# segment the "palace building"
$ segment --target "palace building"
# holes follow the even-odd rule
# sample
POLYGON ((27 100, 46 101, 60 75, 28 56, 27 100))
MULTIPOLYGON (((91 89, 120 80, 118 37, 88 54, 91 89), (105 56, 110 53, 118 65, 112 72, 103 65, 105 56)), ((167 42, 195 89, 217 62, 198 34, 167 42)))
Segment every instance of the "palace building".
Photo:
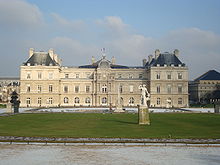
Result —
POLYGON ((96 61, 94 57, 92 57, 91 64, 74 67, 61 66, 61 61, 57 54, 51 49, 47 52, 37 52, 31 48, 29 52, 29 57, 20 68, 20 95, 21 107, 62 107, 85 106, 116 106, 120 98, 120 102, 124 107, 137 106, 140 102, 141 93, 139 86, 143 84, 147 86, 148 90, 151 95, 151 99, 149 105, 151 107, 165 107, 169 108, 174 107, 188 107, 188 69, 186 65, 179 60, 179 52, 177 49, 172 53, 162 53, 158 50, 155 51, 155 55, 148 56, 148 60, 144 59, 142 66, 135 67, 131 66, 117 65, 114 57, 110 60, 106 59, 105 52, 102 52, 102 58, 96 61))

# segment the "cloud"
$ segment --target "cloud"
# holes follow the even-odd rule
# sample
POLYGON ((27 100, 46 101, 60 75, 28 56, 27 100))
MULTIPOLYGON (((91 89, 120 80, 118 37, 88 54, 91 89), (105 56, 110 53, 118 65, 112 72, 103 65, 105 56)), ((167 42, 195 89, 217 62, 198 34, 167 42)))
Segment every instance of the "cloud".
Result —
POLYGON ((31 47, 46 51, 50 48, 54 48, 55 52, 57 52, 63 60, 63 65, 71 65, 75 66, 80 65, 89 64, 92 56, 96 56, 97 59, 101 57, 100 49, 105 46, 107 58, 116 57, 116 63, 124 65, 142 65, 142 59, 147 57, 149 54, 153 54, 155 49, 159 49, 163 52, 167 51, 171 52, 175 49, 180 49, 180 59, 189 66, 191 80, 210 69, 215 69, 219 70, 219 64, 220 58, 219 54, 220 50, 220 38, 219 34, 193 27, 189 28, 172 30, 165 35, 157 38, 154 38, 137 33, 135 29, 130 25, 124 22, 120 17, 114 16, 107 16, 89 23, 83 20, 70 20, 63 17, 57 13, 53 13, 49 15, 53 20, 52 24, 47 21, 43 12, 35 5, 22 0, 0 0, 0 27, 4 29, 0 31, 1 40, 0 41, 0 47, 3 60, 0 61, 0 70, 8 70, 4 74, 16 75, 13 73, 18 73, 19 67, 27 56, 29 47, 31 47), (16 59, 14 63, 12 64, 13 59, 16 59), (19 29, 19 34, 18 31, 15 29, 19 29))
POLYGON ((101 25, 106 30, 105 39, 105 47, 109 48, 111 52, 121 63, 137 65, 141 65, 141 59, 146 58, 149 54, 153 54, 155 49, 159 49, 163 52, 173 52, 174 49, 180 49, 180 59, 188 65, 190 74, 190 79, 193 79, 203 73, 211 69, 215 69, 219 70, 219 66, 220 56, 218 55, 220 51, 220 35, 212 32, 193 27, 191 28, 179 29, 168 32, 167 34, 158 38, 153 38, 136 33, 119 18, 117 17, 105 17, 104 19, 99 21, 106 26, 101 25), (110 37, 113 31, 115 32, 113 37, 110 37))
POLYGON ((51 15, 54 21, 55 25, 55 26, 59 26, 59 28, 66 28, 73 31, 77 31, 86 30, 83 28, 86 28, 86 25, 84 21, 80 20, 69 20, 62 17, 59 14, 55 13, 51 13, 51 15))
POLYGON ((96 55, 97 54, 97 50, 100 50, 95 45, 85 44, 82 43, 77 40, 72 39, 67 37, 56 37, 52 39, 51 38, 50 44, 55 50, 56 51, 60 53, 60 58, 61 56, 65 65, 74 66, 86 64, 91 62, 90 61, 91 57, 96 55))
POLYGON ((127 34, 131 30, 130 26, 124 23, 120 17, 112 16, 107 16, 103 19, 99 19, 95 21, 95 23, 105 29, 105 35, 108 35, 108 37, 121 37, 127 34))
POLYGON ((23 28, 21 29, 35 28, 43 25, 44 24, 43 17, 42 13, 36 5, 28 3, 22 0, 0 0, 0 26, 5 28, 8 29, 23 28))

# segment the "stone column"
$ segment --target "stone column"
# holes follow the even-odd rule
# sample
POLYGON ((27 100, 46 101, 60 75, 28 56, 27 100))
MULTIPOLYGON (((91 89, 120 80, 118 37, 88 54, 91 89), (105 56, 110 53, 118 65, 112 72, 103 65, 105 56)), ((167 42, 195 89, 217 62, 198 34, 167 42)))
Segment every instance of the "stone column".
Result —
POLYGON ((150 125, 149 110, 147 106, 144 106, 138 105, 138 121, 139 125, 150 125))

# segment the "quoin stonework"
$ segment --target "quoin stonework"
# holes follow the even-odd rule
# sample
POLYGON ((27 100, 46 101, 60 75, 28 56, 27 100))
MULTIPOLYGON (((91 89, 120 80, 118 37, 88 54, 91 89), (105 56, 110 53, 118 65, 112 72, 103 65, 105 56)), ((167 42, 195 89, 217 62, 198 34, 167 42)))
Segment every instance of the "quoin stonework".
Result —
POLYGON ((118 65, 114 57, 110 60, 108 60, 103 49, 100 59, 96 60, 93 56, 90 64, 74 67, 61 66, 61 59, 54 52, 52 48, 47 52, 36 52, 32 47, 29 51, 29 57, 20 68, 20 95, 21 107, 61 107, 84 106, 116 106, 120 102, 125 107, 140 105, 141 92, 139 88, 140 85, 145 84, 151 96, 149 107, 165 107, 169 108, 174 107, 188 107, 188 69, 186 65, 179 60, 179 51, 175 50, 171 53, 166 52, 162 53, 158 50, 155 51, 155 55, 149 55, 148 59, 144 59, 142 66, 130 66, 118 65))

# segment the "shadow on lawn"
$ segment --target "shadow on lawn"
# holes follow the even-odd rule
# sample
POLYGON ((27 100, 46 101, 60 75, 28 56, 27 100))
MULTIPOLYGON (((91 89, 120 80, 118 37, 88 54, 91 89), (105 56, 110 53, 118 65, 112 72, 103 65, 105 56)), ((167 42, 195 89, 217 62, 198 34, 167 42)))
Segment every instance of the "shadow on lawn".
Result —
POLYGON ((139 123, 137 122, 132 122, 119 120, 112 120, 108 119, 104 121, 106 121, 109 122, 107 121, 111 122, 115 122, 125 124, 129 124, 134 125, 135 123, 135 125, 139 123))

